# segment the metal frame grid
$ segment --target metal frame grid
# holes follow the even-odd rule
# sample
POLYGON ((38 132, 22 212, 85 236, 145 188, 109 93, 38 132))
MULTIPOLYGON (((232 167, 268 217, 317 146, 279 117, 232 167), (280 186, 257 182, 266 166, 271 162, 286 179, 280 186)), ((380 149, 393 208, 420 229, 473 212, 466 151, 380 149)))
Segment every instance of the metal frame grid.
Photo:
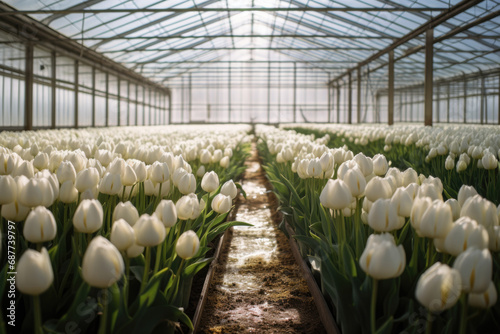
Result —
MULTIPOLYGON (((441 117, 441 111, 433 112, 443 99, 453 99, 438 82, 449 82, 451 86, 459 78, 484 74, 479 91, 484 102, 470 106, 469 115, 484 115, 463 119, 468 122, 500 122, 500 118, 488 112, 496 102, 491 100, 498 91, 498 81, 488 78, 495 77, 500 58, 497 42, 500 37, 500 0, 461 0, 356 0, 348 1, 304 0, 166 0, 41 0, 25 1, 5 0, 0 11, 0 17, 13 21, 30 18, 48 26, 56 35, 21 37, 21 60, 28 40, 39 48, 48 48, 63 35, 76 45, 83 46, 79 56, 64 54, 77 62, 68 64, 75 76, 81 72, 73 66, 82 66, 89 55, 101 55, 129 70, 108 71, 102 68, 97 70, 108 73, 106 77, 116 75, 118 91, 111 93, 77 84, 77 78, 60 89, 69 92, 77 87, 73 103, 76 109, 74 118, 56 125, 79 126, 79 109, 88 110, 84 105, 91 104, 95 113, 95 100, 105 98, 105 114, 121 121, 101 125, 140 124, 154 124, 154 117, 144 112, 141 101, 131 99, 130 85, 144 88, 135 92, 152 91, 159 110, 173 109, 162 120, 173 122, 272 122, 316 121, 359 122, 364 121, 389 122, 409 120, 402 116, 410 102, 403 102, 415 94, 415 101, 411 119, 425 120, 426 125, 436 121, 460 121, 453 117, 441 117), (123 117, 123 108, 127 108, 127 117, 123 117), (140 115, 130 116, 138 111, 140 115)), ((45 89, 54 83, 50 76, 33 76, 45 89)), ((12 47, 12 43, 0 41, 0 48, 12 47)), ((11 70, 2 62, 2 76, 11 70)), ((465 93, 473 100, 477 90, 465 93)), ((55 52, 63 54, 64 47, 60 46, 55 52)), ((10 91, 20 82, 12 81, 10 91)), ((65 94, 52 100, 62 101, 65 94)))

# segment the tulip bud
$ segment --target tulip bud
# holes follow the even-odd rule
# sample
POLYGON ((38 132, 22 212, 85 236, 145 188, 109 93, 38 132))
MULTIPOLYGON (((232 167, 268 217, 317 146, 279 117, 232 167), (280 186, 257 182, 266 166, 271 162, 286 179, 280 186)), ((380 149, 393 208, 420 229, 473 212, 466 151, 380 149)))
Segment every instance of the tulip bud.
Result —
POLYGON ((402 245, 396 246, 393 235, 386 233, 380 234, 373 234, 369 236, 366 246, 360 258, 359 263, 362 270, 368 275, 376 279, 387 279, 400 276, 404 271, 406 263, 406 256, 402 245))
POLYGON ((113 210, 112 221, 114 222, 120 219, 124 219, 130 226, 134 226, 138 219, 139 219, 139 215, 137 210, 133 204, 129 201, 125 202, 125 203, 121 202, 116 205, 114 211, 113 210))
POLYGON ((202 189, 208 193, 209 193, 215 190, 219 187, 219 179, 217 174, 213 171, 206 173, 203 177, 201 184, 202 189))
POLYGON ((459 255, 454 262, 453 267, 455 269, 461 274, 462 288, 463 292, 481 293, 485 293, 492 278, 492 258, 488 249, 480 249, 473 247, 471 247, 459 255))
POLYGON ((198 169, 196 173, 197 178, 198 177, 200 177, 204 176, 205 172, 205 166, 203 165, 201 165, 198 169))
POLYGON ((416 197, 413 204, 410 217, 411 224, 414 229, 419 233, 423 215, 427 209, 429 207, 433 204, 431 199, 426 197, 420 198, 416 197))
POLYGON ((231 157, 233 156, 233 152, 231 148, 230 147, 226 147, 224 150, 224 156, 228 156, 231 157))
POLYGON ((92 189, 96 187, 99 183, 100 177, 99 173, 97 169, 93 167, 88 167, 90 168, 84 169, 77 174, 77 177, 75 182, 75 186, 77 190, 81 193, 88 189, 92 189))
POLYGON ((34 168, 31 162, 29 161, 24 161, 20 160, 23 161, 13 170, 11 175, 14 177, 23 175, 30 179, 34 177, 34 168))
POLYGON ((89 244, 83 257, 82 266, 82 274, 84 281, 88 283, 90 286, 104 289, 109 287, 120 279, 124 272, 124 264, 123 259, 119 251, 112 243, 102 236, 96 236, 89 244))
POLYGON ((62 184, 59 193, 59 200, 62 202, 67 204, 76 202, 78 198, 78 192, 76 188, 74 186, 72 180, 68 180, 63 183, 62 184))
POLYGON ((176 251, 177 255, 183 259, 189 259, 195 256, 199 249, 199 239, 197 235, 194 231, 190 230, 185 232, 181 235, 177 241, 176 246, 176 251))
POLYGON ((114 174, 107 172, 103 177, 100 184, 99 188, 99 192, 109 195, 116 195, 118 194, 123 190, 121 181, 120 174, 114 174))
POLYGON ((135 243, 129 247, 126 252, 128 258, 134 258, 142 254, 143 253, 145 248, 142 246, 140 246, 135 243))
POLYGON ((147 176, 147 172, 145 163, 141 161, 139 161, 134 164, 134 167, 133 167, 137 177, 137 182, 143 182, 146 180, 147 176))
POLYGON ((365 193, 365 197, 369 199, 370 201, 374 202, 378 199, 388 199, 392 197, 392 188, 387 180, 380 177, 376 176, 369 181, 366 186, 365 193))
POLYGON ((161 221, 154 215, 143 214, 136 223, 133 227, 136 235, 136 241, 137 245, 147 247, 156 246, 163 242, 166 236, 165 228, 161 221))
POLYGON ((386 232, 394 230, 401 228, 399 217, 398 217, 395 205, 392 204, 390 199, 379 199, 374 202, 369 212, 368 217, 368 225, 378 232, 386 232))
POLYGON ((217 195, 216 195, 212 201, 212 202, 211 206, 214 211, 220 214, 228 213, 232 205, 232 198, 223 194, 219 194, 217 195))
POLYGON ((98 200, 92 199, 86 199, 82 200, 77 208, 73 217, 73 224, 76 230, 77 231, 83 233, 93 233, 100 229, 102 225, 103 221, 103 209, 101 204, 98 200))
POLYGON ((161 163, 157 161, 151 165, 151 181, 155 182, 160 183, 166 182, 170 177, 170 172, 167 163, 161 163))
POLYGON ((110 240, 113 245, 120 251, 125 251, 135 243, 135 233, 133 229, 126 220, 122 219, 118 219, 113 223, 110 236, 110 240))
POLYGON ((196 190, 196 179, 194 175, 190 173, 187 173, 180 178, 178 184, 178 188, 181 193, 185 195, 192 193, 196 190))
POLYGON ((12 173, 16 166, 17 165, 12 155, 7 153, 0 153, 0 175, 8 175, 12 173))
POLYGON ((200 151, 200 162, 203 164, 207 164, 211 162, 212 156, 210 152, 208 150, 204 149, 200 151))
POLYGON ((447 170, 451 170, 455 167, 455 163, 454 159, 450 156, 448 156, 445 161, 445 169, 447 170))
POLYGON ((468 302, 471 306, 484 309, 489 308, 495 305, 497 301, 497 291, 493 281, 490 281, 488 288, 485 292, 481 293, 470 293, 469 295, 468 302))
POLYGON ((320 201, 323 206, 330 209, 336 210, 340 210, 345 208, 349 206, 352 200, 352 197, 350 189, 344 181, 338 179, 336 180, 329 179, 327 183, 323 189, 320 195, 320 201))
POLYGON ((3 205, 8 204, 15 201, 17 197, 17 195, 18 189, 17 184, 13 177, 9 175, 4 175, 6 176, 1 175, 3 176, 0 176, 0 189, 2 189, 0 192, 0 206, 3 205))
POLYGON ((453 221, 455 221, 460 218, 460 213, 461 209, 456 199, 450 198, 444 203, 447 204, 449 206, 452 212, 452 217, 453 221))
POLYGON ((73 182, 76 180, 76 172, 74 167, 72 163, 68 161, 62 161, 56 173, 59 183, 61 184, 69 180, 73 182))
POLYGON ((237 195, 237 188, 233 180, 228 180, 230 181, 226 181, 221 188, 221 189, 220 193, 231 197, 231 199, 234 199, 237 195))
POLYGON ((222 168, 228 168, 230 164, 230 160, 229 156, 226 156, 222 158, 219 163, 222 168))
POLYGON ((343 180, 346 184, 350 190, 353 197, 361 197, 364 193, 366 186, 366 182, 364 177, 360 170, 357 168, 353 168, 348 170, 345 174, 343 178, 343 180))
POLYGON ((38 206, 31 211, 28 215, 24 224, 23 233, 26 240, 33 243, 39 243, 53 240, 56 236, 57 228, 53 213, 43 206, 38 206))
POLYGON ((418 176, 417 172, 413 169, 411 168, 407 168, 403 173, 403 184, 405 187, 412 183, 418 183, 418 176))
POLYGON ((433 312, 442 311, 450 308, 456 304, 461 294, 461 287, 462 283, 460 273, 456 270, 444 264, 437 262, 425 271, 418 280, 415 294, 418 301, 426 308, 433 312))
POLYGON ((488 247, 488 234, 485 228, 473 220, 468 217, 462 217, 454 223, 452 228, 449 232, 444 241, 444 247, 446 251, 453 256, 457 256, 468 248, 473 247, 480 249, 484 249, 488 247))
POLYGON ((413 199, 409 193, 408 191, 407 191, 403 188, 397 188, 392 197, 391 200, 392 203, 395 207, 398 215, 402 217, 410 217, 413 204, 413 199))
POLYGON ((216 163, 220 161, 223 157, 223 153, 219 148, 212 153, 211 161, 212 163, 216 163))
POLYGON ((362 153, 358 153, 353 159, 358 165, 361 171, 365 177, 373 173, 373 160, 367 157, 362 153))
POLYGON ((500 251, 500 226, 493 226, 495 227, 489 229, 488 231, 489 237, 489 248, 490 250, 495 252, 500 251))
POLYGON ((427 209, 422 216, 419 231, 421 236, 432 238, 445 238, 453 226, 452 215, 450 207, 444 203, 438 201, 434 201, 427 209))
POLYGON ((498 162, 496 158, 491 152, 487 151, 488 152, 484 154, 481 160, 482 164, 484 169, 488 170, 492 170, 497 168, 498 166, 498 162))
POLYGON ((477 195, 477 192, 473 186, 462 185, 460 189, 459 190, 457 198, 460 207, 463 207, 464 204, 467 199, 472 196, 477 195))
POLYGON ((380 154, 376 154, 373 158, 373 170, 374 174, 378 176, 382 176, 386 174, 388 170, 388 164, 387 160, 385 156, 380 154))
POLYGON ((323 171, 322 172, 322 167, 318 158, 313 158, 315 159, 311 159, 308 165, 307 173, 309 177, 314 178, 320 178, 323 171))
POLYGON ((16 273, 17 271, 15 282, 18 290, 25 294, 36 296, 41 294, 47 290, 53 282, 54 276, 49 255, 45 247, 40 252, 30 249, 26 250, 18 261, 16 268, 16 273))
POLYGON ((182 197, 177 201, 176 206, 177 213, 179 219, 184 220, 192 219, 196 219, 201 212, 200 209, 200 204, 196 195, 192 193, 182 197))
POLYGON ((34 158, 33 162, 33 166, 39 170, 42 170, 47 168, 49 163, 49 158, 48 154, 44 153, 40 153, 34 158))
POLYGON ((174 185, 174 186, 178 187, 179 182, 182 177, 188 173, 184 168, 180 167, 174 170, 172 177, 172 181, 174 185))
POLYGON ((122 185, 126 186, 130 186, 134 185, 137 181, 137 176, 134 170, 130 165, 126 164, 125 163, 122 173, 120 174, 121 180, 122 185))
POLYGON ((175 205, 173 201, 169 200, 161 200, 157 207, 156 206, 155 214, 162 222, 165 227, 168 228, 172 227, 176 224, 177 220, 177 210, 175 205))
POLYGON ((482 225, 488 230, 498 225, 498 217, 496 213, 496 208, 493 203, 483 198, 479 195, 474 195, 476 196, 469 197, 465 202, 460 212, 461 216, 467 216, 473 219, 477 222, 482 225))

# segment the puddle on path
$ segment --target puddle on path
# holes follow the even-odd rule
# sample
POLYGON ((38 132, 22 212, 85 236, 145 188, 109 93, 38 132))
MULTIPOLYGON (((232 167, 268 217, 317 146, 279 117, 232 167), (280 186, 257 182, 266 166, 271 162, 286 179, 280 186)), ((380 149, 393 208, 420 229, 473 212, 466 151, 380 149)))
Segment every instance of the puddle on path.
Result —
POLYGON ((254 225, 253 227, 234 227, 224 247, 220 262, 214 277, 201 323, 200 333, 325 333, 311 296, 292 255, 287 240, 277 227, 278 215, 276 211, 277 202, 258 160, 254 145, 252 157, 246 162, 247 168, 241 184, 247 195, 247 200, 240 198, 241 202, 237 203, 235 220, 248 222, 254 225))

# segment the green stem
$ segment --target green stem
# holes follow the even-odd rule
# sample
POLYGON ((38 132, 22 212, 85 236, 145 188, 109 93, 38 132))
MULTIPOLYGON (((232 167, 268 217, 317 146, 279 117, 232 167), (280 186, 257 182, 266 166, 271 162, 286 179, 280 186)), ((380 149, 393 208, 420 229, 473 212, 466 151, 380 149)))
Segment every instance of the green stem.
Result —
POLYGON ((146 256, 144 270, 142 282, 141 281, 140 293, 142 293, 146 285, 148 277, 149 267, 150 269, 151 251, 151 247, 149 246, 147 247, 146 248, 146 256))
POLYGON ((464 334, 466 333, 467 325, 467 318, 468 300, 468 295, 466 294, 464 292, 460 298, 461 306, 461 314, 460 321, 459 334, 464 334))
POLYGON ((121 197, 123 202, 125 199, 125 194, 126 186, 123 186, 122 196, 121 197))
POLYGON ((162 257, 162 252, 163 242, 157 246, 156 258, 155 261, 155 265, 154 269, 153 274, 154 275, 158 272, 160 264, 160 260, 162 257))
POLYGON ((35 295, 37 296, 33 296, 34 317, 34 330, 35 334, 43 334, 42 323, 42 317, 41 312, 40 299, 39 295, 35 295))
POLYGON ((371 300, 370 319, 371 329, 371 333, 375 333, 376 331, 376 305, 378 286, 378 280, 374 278, 373 279, 372 293, 371 300))
MULTIPOLYGON (((103 310, 99 327, 98 334, 105 334, 107 333, 106 328, 107 330, 107 313, 109 301, 107 298, 103 301, 102 302, 103 310)), ((104 290, 106 296, 108 292, 106 289, 105 292, 104 290)))
POLYGON ((130 265, 130 260, 126 254, 126 252, 122 252, 122 255, 125 261, 125 278, 123 290, 124 307, 127 315, 128 315, 128 293, 129 285, 130 265))
POLYGON ((431 334, 432 330, 432 313, 429 309, 427 313, 426 329, 425 333, 427 334, 431 334))
POLYGON ((133 185, 132 185, 128 198, 128 200, 129 202, 132 196, 132 193, 136 184, 135 184, 133 185))

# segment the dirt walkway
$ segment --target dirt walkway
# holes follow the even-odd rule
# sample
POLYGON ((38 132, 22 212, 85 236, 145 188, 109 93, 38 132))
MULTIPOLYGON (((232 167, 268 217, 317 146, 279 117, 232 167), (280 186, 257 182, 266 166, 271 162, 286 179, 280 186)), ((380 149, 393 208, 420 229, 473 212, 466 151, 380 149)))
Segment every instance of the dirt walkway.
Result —
POLYGON ((287 239, 277 228, 278 221, 277 202, 260 164, 255 146, 252 157, 246 162, 247 168, 242 181, 243 188, 247 194, 247 199, 237 203, 236 220, 252 223, 254 227, 235 227, 228 239, 221 255, 220 265, 214 276, 202 319, 199 333, 325 333, 324 329, 319 319, 312 297, 291 252, 287 239))

